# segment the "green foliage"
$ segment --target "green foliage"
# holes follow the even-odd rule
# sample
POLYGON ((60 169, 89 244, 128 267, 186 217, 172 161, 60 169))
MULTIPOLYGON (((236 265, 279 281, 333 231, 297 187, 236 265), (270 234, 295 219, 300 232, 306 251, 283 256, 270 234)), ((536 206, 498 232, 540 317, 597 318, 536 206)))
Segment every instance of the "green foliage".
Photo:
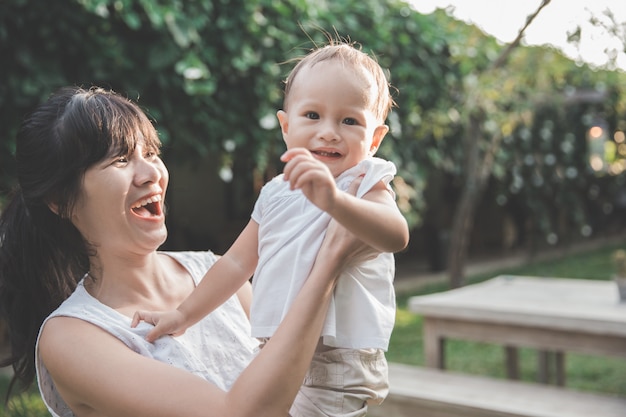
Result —
POLYGON ((155 121, 164 143, 164 159, 192 164, 205 163, 207 154, 218 155, 214 173, 231 172, 235 183, 234 212, 247 217, 260 183, 280 170, 279 156, 284 149, 274 115, 282 101, 282 82, 292 65, 291 59, 302 55, 316 45, 325 43, 328 35, 352 39, 374 54, 388 72, 398 106, 387 119, 391 130, 378 153, 398 164, 397 192, 400 205, 413 227, 430 220, 423 216, 456 203, 442 195, 454 195, 467 175, 464 160, 467 151, 460 144, 467 118, 478 108, 486 109, 485 136, 479 147, 486 150, 496 135, 504 138, 490 173, 496 184, 498 201, 505 209, 518 202, 527 217, 535 219, 537 232, 559 235, 558 221, 576 230, 596 230, 590 219, 610 203, 625 180, 619 176, 600 178, 587 169, 585 133, 591 116, 602 116, 612 129, 626 130, 626 105, 619 89, 625 75, 579 66, 547 48, 519 48, 502 70, 481 76, 504 47, 477 29, 454 20, 441 10, 424 17, 399 0, 346 0, 339 2, 304 0, 275 1, 213 0, 67 0, 63 2, 7 0, 0 2, 0 52, 4 58, 0 71, 0 205, 14 182, 14 140, 21 118, 54 90, 63 85, 100 85, 112 88, 140 102, 155 121), (607 99, 599 104, 564 105, 563 97, 582 88, 608 91, 607 99), (563 214, 554 202, 573 208, 563 214))
MULTIPOLYGON (((509 113, 499 112, 506 117, 498 122, 503 132, 504 140, 493 172, 499 186, 498 203, 503 206, 512 206, 532 214, 535 229, 551 241, 581 235, 586 237, 595 232, 594 220, 602 210, 613 206, 616 190, 624 181, 623 175, 617 174, 610 176, 600 175, 592 170, 589 163, 589 148, 586 132, 595 125, 608 123, 605 127, 610 133, 618 129, 617 120, 609 117, 617 105, 618 96, 606 92, 607 86, 616 84, 611 80, 616 74, 609 71, 592 70, 585 66, 575 67, 556 51, 540 48, 528 48, 520 51, 512 59, 511 65, 519 69, 527 62, 546 62, 550 67, 549 71, 517 71, 507 76, 507 84, 517 86, 512 90, 503 87, 504 95, 519 101, 497 105, 501 109, 510 109, 509 113)), ((616 118, 624 119, 624 114, 616 118)))
POLYGON ((0 415, 8 417, 49 417, 50 415, 43 402, 36 387, 33 387, 27 391, 11 397, 7 405, 4 401, 8 387, 9 381, 8 376, 4 376, 0 373, 0 394, 1 398, 0 405, 0 415))
POLYGON ((622 208, 616 197, 626 181, 623 173, 624 153, 613 152, 609 158, 611 165, 607 171, 593 171, 589 163, 588 131, 594 126, 603 125, 612 149, 618 149, 613 140, 613 133, 626 128, 626 117, 620 86, 625 80, 623 72, 594 69, 585 65, 575 64, 553 48, 521 47, 515 49, 504 65, 496 69, 491 68, 496 57, 504 48, 472 26, 460 27, 457 31, 447 30, 451 60, 456 63, 461 76, 455 92, 439 103, 449 106, 448 119, 441 113, 432 120, 446 124, 448 133, 456 126, 461 135, 444 135, 444 152, 437 152, 439 167, 446 170, 458 185, 473 176, 465 165, 469 146, 480 149, 483 161, 488 161, 490 152, 494 163, 488 171, 498 206, 515 217, 526 219, 518 228, 530 234, 540 236, 552 243, 590 236, 607 226, 602 219, 622 208), (480 138, 477 143, 466 143, 459 147, 459 137, 465 138, 470 117, 480 111, 480 138))
MULTIPOLYGON (((231 170, 236 181, 251 184, 254 178, 265 178, 276 171, 283 148, 274 115, 282 101, 282 81, 291 67, 290 59, 303 55, 316 45, 326 43, 328 35, 354 39, 376 54, 384 67, 390 70, 392 83, 400 92, 396 99, 399 105, 391 120, 393 132, 381 150, 381 155, 396 160, 406 183, 400 190, 406 210, 417 221, 423 202, 419 193, 424 186, 426 171, 420 160, 429 158, 425 148, 419 144, 425 132, 419 116, 440 96, 448 63, 443 30, 431 19, 413 12, 402 2, 354 1, 336 2, 300 1, 276 2, 269 0, 248 1, 108 0, 81 0, 62 2, 8 0, 2 4, 1 23, 2 55, 10 58, 2 69, 6 83, 0 99, 3 157, 0 178, 1 194, 5 194, 13 178, 12 155, 15 132, 21 117, 58 87, 69 84, 109 86, 138 100, 155 120, 165 146, 166 159, 199 162, 208 154, 221 154, 221 166, 214 168, 231 170)), ((246 213, 255 197, 252 188, 242 187, 238 202, 246 213)))

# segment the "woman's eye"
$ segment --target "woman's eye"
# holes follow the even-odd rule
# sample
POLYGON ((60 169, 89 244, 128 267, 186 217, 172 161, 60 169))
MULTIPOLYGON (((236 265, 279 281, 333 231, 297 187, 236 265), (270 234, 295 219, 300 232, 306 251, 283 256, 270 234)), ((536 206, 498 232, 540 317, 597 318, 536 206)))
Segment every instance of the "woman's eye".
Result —
POLYGON ((128 157, 126 156, 119 156, 113 161, 118 164, 123 164, 128 162, 128 157))
POLYGON ((149 160, 153 160, 159 157, 160 155, 160 149, 157 147, 149 147, 151 148, 145 150, 145 153, 144 158, 145 158, 149 160))

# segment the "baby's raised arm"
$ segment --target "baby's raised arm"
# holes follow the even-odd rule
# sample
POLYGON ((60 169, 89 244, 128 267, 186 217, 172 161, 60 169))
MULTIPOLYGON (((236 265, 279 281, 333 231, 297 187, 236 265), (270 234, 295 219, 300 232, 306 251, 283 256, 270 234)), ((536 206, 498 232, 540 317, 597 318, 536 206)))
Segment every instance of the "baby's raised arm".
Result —
POLYGON ((289 181, 292 189, 300 189, 311 202, 321 209, 325 211, 357 237, 367 244, 382 252, 397 252, 405 248, 409 239, 409 232, 407 223, 398 208, 391 193, 381 181, 377 184, 360 199, 349 193, 339 190, 331 173, 327 166, 313 157, 305 148, 294 148, 285 152, 281 158, 286 164, 284 171, 284 180, 289 181))
POLYGON ((213 266, 209 269, 195 290, 180 304, 176 310, 161 312, 140 310, 136 312, 130 327, 134 327, 143 320, 156 326, 145 336, 148 341, 154 341, 159 337, 167 334, 175 336, 182 334, 190 326, 196 323, 236 293, 246 281, 251 278, 258 261, 258 224, 251 219, 237 239, 225 254, 217 260, 213 266))

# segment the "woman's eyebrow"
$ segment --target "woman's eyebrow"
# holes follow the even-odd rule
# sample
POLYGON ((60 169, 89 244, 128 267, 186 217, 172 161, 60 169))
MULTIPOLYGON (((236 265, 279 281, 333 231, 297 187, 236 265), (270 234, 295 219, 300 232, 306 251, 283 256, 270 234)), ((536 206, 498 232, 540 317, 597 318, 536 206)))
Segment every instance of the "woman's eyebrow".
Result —
POLYGON ((114 145, 112 146, 111 146, 106 154, 107 159, 108 158, 113 158, 118 156, 127 155, 130 153, 130 148, 129 150, 126 146, 120 145, 114 145))

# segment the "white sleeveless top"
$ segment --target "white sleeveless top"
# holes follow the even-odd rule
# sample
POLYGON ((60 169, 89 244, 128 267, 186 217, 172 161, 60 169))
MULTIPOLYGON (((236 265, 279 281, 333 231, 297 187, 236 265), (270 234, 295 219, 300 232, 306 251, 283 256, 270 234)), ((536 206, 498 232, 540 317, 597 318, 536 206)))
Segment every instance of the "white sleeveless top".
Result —
MULTIPOLYGON (((112 334, 134 351, 140 354, 188 371, 209 381, 224 390, 228 390, 239 375, 252 359, 259 343, 250 336, 250 326, 246 315, 236 295, 193 326, 189 327, 184 334, 178 337, 161 337, 154 343, 147 342, 144 337, 153 326, 142 322, 137 328, 130 328, 131 319, 101 303, 87 292, 81 280, 73 294, 43 322, 41 329, 51 317, 62 316, 78 318, 93 324, 112 334)), ((56 389, 54 383, 40 357, 37 342, 35 363, 39 388, 43 399, 53 417, 75 417, 56 389)), ((211 251, 205 252, 162 252, 175 259, 188 270, 197 285, 207 270, 213 265, 217 258, 211 251)))

